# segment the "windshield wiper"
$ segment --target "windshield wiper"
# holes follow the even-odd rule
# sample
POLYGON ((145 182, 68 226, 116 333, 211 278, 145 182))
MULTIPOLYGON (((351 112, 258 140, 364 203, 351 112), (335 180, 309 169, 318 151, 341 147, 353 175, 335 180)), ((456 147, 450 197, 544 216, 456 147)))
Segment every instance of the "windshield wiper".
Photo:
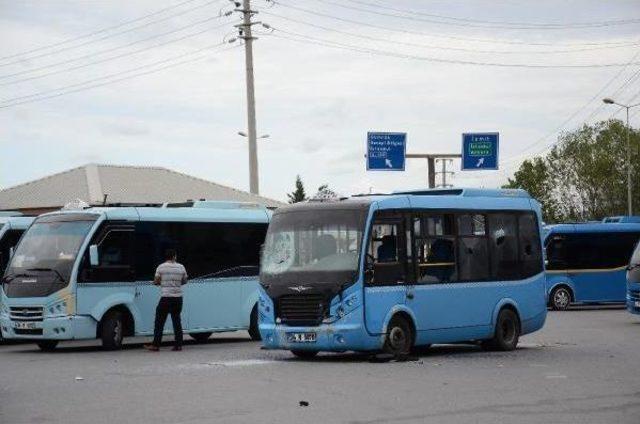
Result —
POLYGON ((16 278, 21 277, 27 277, 31 276, 25 273, 16 273, 14 274, 10 274, 6 276, 2 279, 3 283, 7 284, 9 283, 16 278))
POLYGON ((55 270, 57 269, 49 268, 42 267, 40 268, 30 268, 26 270, 29 271, 33 271, 48 272, 46 271, 54 272, 58 278, 62 283, 66 283, 66 281, 59 271, 55 270))

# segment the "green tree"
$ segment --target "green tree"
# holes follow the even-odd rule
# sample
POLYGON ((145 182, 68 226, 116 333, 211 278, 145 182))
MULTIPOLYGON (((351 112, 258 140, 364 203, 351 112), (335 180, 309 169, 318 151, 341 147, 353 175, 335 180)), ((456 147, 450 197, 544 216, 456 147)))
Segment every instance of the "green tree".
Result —
MULTIPOLYGON (((561 134, 556 144, 546 156, 524 161, 505 187, 510 188, 524 188, 542 203, 544 216, 547 222, 554 222, 570 220, 598 220, 606 216, 627 214, 627 203, 626 154, 627 144, 625 124, 618 120, 610 120, 591 125, 585 125, 573 131, 561 134)), ((631 130, 631 163, 635 164, 640 162, 640 131, 631 130)), ((632 168, 632 185, 634 189, 633 204, 640 208, 640 170, 632 168)))
POLYGON ((297 174, 295 185, 295 190, 287 195, 288 199, 288 203, 292 204, 300 202, 307 200, 307 198, 303 183, 300 176, 297 174))
POLYGON ((337 195, 333 190, 329 188, 328 184, 324 183, 326 184, 319 185, 317 193, 315 197, 318 198, 332 199, 337 197, 337 195))

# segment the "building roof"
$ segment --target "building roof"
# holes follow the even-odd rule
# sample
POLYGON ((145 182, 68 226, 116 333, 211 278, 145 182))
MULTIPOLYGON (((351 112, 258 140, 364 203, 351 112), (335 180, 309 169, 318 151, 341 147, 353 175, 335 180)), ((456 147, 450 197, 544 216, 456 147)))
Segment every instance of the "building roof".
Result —
POLYGON ((79 198, 91 205, 102 205, 106 194, 106 205, 124 204, 159 204, 167 202, 181 202, 192 199, 224 200, 259 203, 271 208, 284 205, 284 203, 161 167, 120 166, 112 165, 89 164, 5 189, 0 190, 0 210, 52 208, 57 208, 79 198))

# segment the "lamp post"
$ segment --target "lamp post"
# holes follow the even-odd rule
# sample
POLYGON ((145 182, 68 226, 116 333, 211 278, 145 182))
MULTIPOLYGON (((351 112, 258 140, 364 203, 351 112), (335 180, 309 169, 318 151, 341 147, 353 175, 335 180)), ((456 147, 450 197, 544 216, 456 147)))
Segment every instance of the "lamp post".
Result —
POLYGON ((622 107, 626 109, 626 127, 627 149, 627 193, 628 213, 629 217, 633 215, 632 190, 631 175, 631 171, 632 167, 631 162, 631 148, 630 135, 629 114, 629 110, 634 107, 640 106, 640 103, 635 104, 631 105, 626 105, 619 103, 614 100, 610 98, 604 98, 603 101, 606 104, 611 104, 616 105, 622 107))

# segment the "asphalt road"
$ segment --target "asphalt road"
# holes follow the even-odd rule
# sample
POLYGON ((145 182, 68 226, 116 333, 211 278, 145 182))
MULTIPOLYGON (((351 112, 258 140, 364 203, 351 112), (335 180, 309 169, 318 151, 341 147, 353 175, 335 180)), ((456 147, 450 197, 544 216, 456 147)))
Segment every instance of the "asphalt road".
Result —
POLYGON ((183 352, 171 352, 167 346, 159 353, 146 352, 141 347, 142 339, 134 339, 120 352, 102 352, 97 343, 76 342, 63 344, 53 353, 43 353, 31 344, 0 346, 0 423, 168 423, 345 423, 364 424, 387 423, 595 423, 640 424, 640 318, 629 314, 623 309, 582 309, 559 313, 550 311, 544 330, 521 339, 520 349, 507 353, 489 353, 472 346, 435 346, 413 362, 371 363, 366 356, 350 354, 326 354, 309 361, 295 359, 287 352, 263 351, 243 333, 218 334, 205 344, 188 343, 183 352), (307 401, 309 406, 300 406, 300 401, 307 401))

